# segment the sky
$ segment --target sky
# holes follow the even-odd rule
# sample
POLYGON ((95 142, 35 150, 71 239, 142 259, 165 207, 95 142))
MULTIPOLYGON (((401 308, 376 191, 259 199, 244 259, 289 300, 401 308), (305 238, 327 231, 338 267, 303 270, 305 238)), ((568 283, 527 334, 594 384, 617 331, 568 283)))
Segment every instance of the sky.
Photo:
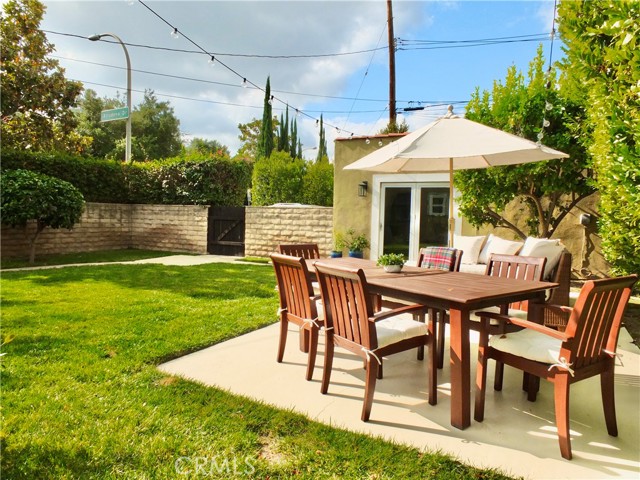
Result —
MULTIPOLYGON (((86 40, 92 34, 114 33, 126 43, 132 67, 132 105, 140 104, 145 89, 152 89, 160 101, 169 101, 179 122, 183 141, 197 137, 215 140, 227 145, 233 155, 240 146, 238 124, 262 118, 265 83, 270 76, 273 114, 279 117, 288 104, 290 116, 296 118, 305 158, 315 158, 319 135, 317 120, 323 115, 330 159, 333 155, 334 138, 375 135, 389 121, 389 58, 386 1, 191 1, 44 1, 47 8, 41 27, 55 46, 54 55, 65 70, 67 78, 78 80, 102 96, 126 95, 125 58, 120 44, 86 40), (170 34, 177 27, 177 39, 170 34)), ((399 121, 405 120, 412 131, 444 114, 451 103, 456 113, 464 115, 464 106, 476 88, 491 90, 494 81, 503 79, 512 64, 525 73, 540 43, 549 61, 554 1, 421 1, 393 0, 393 24, 396 41, 396 98, 399 121), (509 36, 509 42, 469 46, 469 40, 502 39, 509 36), (422 110, 405 112, 406 107, 426 107, 422 110)), ((553 45, 552 61, 558 60, 562 53, 557 37, 553 45)))

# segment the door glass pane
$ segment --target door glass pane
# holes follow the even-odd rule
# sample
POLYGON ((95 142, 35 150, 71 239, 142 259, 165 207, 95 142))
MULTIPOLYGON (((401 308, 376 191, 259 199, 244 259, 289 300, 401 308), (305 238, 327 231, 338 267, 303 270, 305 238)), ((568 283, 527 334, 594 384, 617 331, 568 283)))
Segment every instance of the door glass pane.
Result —
POLYGON ((411 187, 386 187, 384 190, 384 223, 383 246, 383 253, 404 253, 408 259, 409 253, 410 227, 411 211, 411 187))
POLYGON ((448 242, 449 195, 449 188, 443 188, 425 187, 421 188, 420 211, 420 219, 419 242, 420 248, 428 246, 446 246, 448 242))

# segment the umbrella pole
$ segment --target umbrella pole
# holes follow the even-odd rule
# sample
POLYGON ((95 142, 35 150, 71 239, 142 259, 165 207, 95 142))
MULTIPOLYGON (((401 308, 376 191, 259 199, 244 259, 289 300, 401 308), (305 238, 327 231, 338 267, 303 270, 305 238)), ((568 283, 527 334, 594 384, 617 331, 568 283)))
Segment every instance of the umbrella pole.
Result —
POLYGON ((453 158, 450 158, 449 161, 450 185, 449 211, 449 242, 448 246, 453 248, 453 243, 455 227, 454 211, 453 206, 453 158))

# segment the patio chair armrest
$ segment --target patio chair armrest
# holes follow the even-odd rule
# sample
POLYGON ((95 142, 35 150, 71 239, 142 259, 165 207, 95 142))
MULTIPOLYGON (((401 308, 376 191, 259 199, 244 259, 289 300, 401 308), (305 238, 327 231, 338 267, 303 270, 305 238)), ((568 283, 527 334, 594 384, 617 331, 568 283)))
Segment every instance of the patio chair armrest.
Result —
POLYGON ((565 333, 534 322, 497 313, 482 311, 475 314, 481 318, 481 330, 487 330, 489 326, 489 320, 493 319, 533 330, 563 341, 567 341, 570 337, 565 333))
POLYGON ((562 305, 540 304, 530 304, 531 309, 542 309, 542 313, 537 316, 541 321, 543 325, 559 329, 564 329, 568 322, 568 320, 573 308, 568 306, 562 305))
POLYGON ((375 322, 398 315, 406 313, 418 313, 425 312, 426 308, 424 305, 414 304, 400 307, 395 309, 377 313, 372 317, 370 317, 370 320, 375 322))

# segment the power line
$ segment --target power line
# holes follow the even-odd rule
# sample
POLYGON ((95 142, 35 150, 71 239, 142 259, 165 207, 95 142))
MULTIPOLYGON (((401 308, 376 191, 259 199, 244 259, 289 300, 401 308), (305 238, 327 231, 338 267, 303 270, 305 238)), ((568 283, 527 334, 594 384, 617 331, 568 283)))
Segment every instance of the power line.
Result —
MULTIPOLYGON (((349 52, 345 52, 321 54, 276 55, 264 54, 246 54, 222 52, 214 52, 208 53, 198 50, 190 50, 155 46, 144 44, 140 44, 124 42, 126 46, 130 47, 143 48, 164 51, 202 55, 210 55, 226 57, 253 58, 280 59, 299 59, 320 58, 356 55, 374 52, 377 50, 385 49, 387 47, 381 47, 374 49, 368 49, 349 52)), ((82 35, 46 30, 41 31, 51 34, 77 38, 86 40, 86 36, 82 35)), ((108 43, 118 43, 111 40, 102 40, 108 43)))

